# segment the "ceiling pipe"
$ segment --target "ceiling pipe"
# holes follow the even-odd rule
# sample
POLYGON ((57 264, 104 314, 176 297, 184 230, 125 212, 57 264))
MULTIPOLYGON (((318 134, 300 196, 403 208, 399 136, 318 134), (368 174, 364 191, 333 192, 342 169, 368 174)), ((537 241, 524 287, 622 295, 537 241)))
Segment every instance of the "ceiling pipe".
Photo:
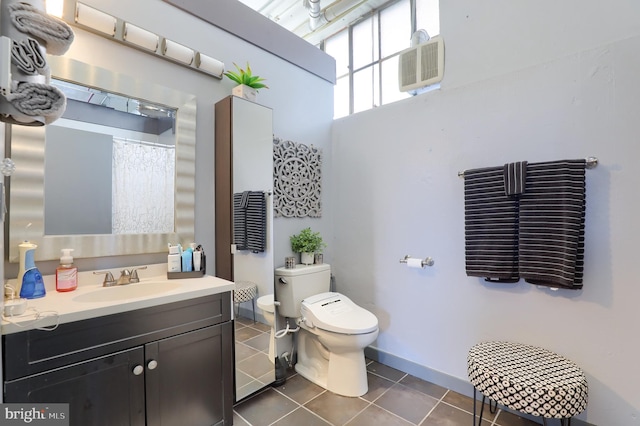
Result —
POLYGON ((320 0, 304 0, 305 6, 308 1, 310 19, 309 24, 310 29, 314 31, 340 17, 346 13, 367 1, 368 0, 341 0, 322 10, 320 4, 320 0))

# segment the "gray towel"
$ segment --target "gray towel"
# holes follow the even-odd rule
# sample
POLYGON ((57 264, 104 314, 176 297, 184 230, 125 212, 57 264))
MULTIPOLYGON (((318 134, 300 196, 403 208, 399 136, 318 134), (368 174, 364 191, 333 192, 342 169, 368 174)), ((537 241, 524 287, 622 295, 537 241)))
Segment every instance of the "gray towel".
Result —
POLYGON ((465 171, 464 193, 465 201, 465 260, 466 272, 468 276, 484 277, 489 281, 511 283, 519 281, 518 266, 518 207, 517 200, 506 195, 504 189, 503 166, 465 171))
POLYGON ((46 45, 48 53, 55 55, 63 55, 67 51, 74 39, 74 33, 70 26, 63 21, 47 14, 43 11, 27 3, 16 2, 9 5, 10 19, 14 26, 23 33, 31 35, 43 41, 46 45))
POLYGON ((30 37, 19 42, 13 40, 12 47, 12 61, 17 67, 21 71, 26 74, 31 75, 40 74, 47 75, 48 67, 45 56, 41 50, 38 42, 34 39, 30 37))
POLYGON ((63 92, 54 86, 41 83, 17 82, 12 82, 12 92, 5 97, 19 112, 27 116, 44 116, 47 124, 51 123, 61 116, 64 112, 66 107, 66 98, 63 92))
POLYGON ((249 250, 255 253, 260 252, 264 252, 266 248, 266 204, 265 193, 262 191, 246 191, 242 193, 235 193, 233 199, 234 204, 233 207, 234 244, 238 250, 249 250))
POLYGON ((506 195, 521 195, 525 190, 527 167, 527 161, 521 161, 523 162, 508 163, 504 165, 504 186, 506 195))
POLYGON ((585 194, 585 159, 535 163, 530 163, 528 167, 527 190, 520 198, 519 250, 520 266, 520 276, 531 284, 574 289, 581 289, 583 284, 585 212, 586 201, 585 194))

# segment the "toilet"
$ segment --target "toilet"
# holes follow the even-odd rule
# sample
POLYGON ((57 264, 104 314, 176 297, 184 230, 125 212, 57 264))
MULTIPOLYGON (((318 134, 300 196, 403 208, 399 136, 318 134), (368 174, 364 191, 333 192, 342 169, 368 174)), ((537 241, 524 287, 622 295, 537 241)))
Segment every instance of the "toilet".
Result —
POLYGON ((276 298, 280 304, 278 308, 280 316, 295 319, 300 328, 297 338, 297 362, 294 368, 299 374, 314 383, 336 394, 351 397, 363 396, 368 390, 367 375, 364 354, 364 348, 371 344, 378 336, 378 321, 375 315, 352 302, 349 298, 339 293, 329 291, 331 278, 330 265, 326 264, 298 265, 293 269, 277 268, 275 272, 276 298))
POLYGON ((269 343, 268 355, 271 362, 275 364, 275 317, 274 294, 269 294, 267 295, 261 296, 257 299, 256 303, 259 309, 261 309, 263 316, 271 328, 270 332, 269 343))

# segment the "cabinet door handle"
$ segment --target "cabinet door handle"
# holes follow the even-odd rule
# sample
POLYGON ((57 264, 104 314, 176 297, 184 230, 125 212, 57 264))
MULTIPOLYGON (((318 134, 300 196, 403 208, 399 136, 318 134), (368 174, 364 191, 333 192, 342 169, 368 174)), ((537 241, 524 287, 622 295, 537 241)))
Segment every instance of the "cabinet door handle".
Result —
POLYGON ((144 371, 144 369, 142 365, 136 365, 133 369, 133 374, 137 376, 142 374, 144 371))
POLYGON ((150 360, 147 365, 148 369, 152 370, 156 368, 158 364, 157 361, 153 360, 150 360))

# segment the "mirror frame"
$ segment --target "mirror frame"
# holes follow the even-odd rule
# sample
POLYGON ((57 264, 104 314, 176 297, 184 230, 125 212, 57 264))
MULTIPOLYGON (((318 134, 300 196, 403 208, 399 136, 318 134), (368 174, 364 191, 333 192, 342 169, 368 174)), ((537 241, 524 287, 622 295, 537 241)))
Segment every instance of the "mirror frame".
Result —
POLYGON ((176 116, 176 128, 175 225, 173 233, 143 234, 44 235, 44 187, 45 127, 11 126, 11 135, 7 140, 7 151, 17 167, 9 182, 9 194, 8 259, 11 264, 19 261, 18 245, 26 239, 38 245, 34 260, 50 260, 59 259, 61 248, 74 248, 73 258, 84 258, 166 252, 168 243, 189 243, 195 240, 195 155, 196 133, 196 96, 158 85, 126 75, 68 58, 48 55, 47 59, 51 69, 52 77, 159 104, 178 109, 176 116))

